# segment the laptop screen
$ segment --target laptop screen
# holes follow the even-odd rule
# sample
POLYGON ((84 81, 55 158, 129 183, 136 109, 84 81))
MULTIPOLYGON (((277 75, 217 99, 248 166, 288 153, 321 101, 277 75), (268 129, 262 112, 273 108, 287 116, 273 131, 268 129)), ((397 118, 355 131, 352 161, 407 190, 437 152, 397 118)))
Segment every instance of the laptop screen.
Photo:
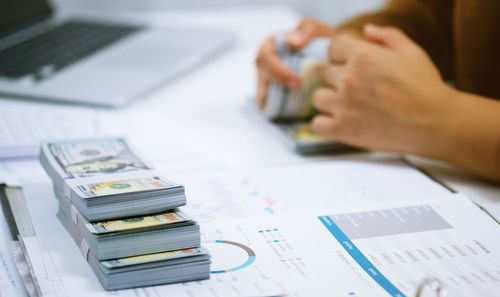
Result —
POLYGON ((51 15, 51 9, 47 0, 0 0, 0 37, 19 29, 41 20, 51 15))

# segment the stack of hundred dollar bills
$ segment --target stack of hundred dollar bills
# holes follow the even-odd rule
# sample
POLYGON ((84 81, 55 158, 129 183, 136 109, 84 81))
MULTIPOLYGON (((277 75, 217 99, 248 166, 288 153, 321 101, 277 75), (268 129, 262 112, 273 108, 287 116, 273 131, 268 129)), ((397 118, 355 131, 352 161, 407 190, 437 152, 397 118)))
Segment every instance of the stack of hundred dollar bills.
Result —
POLYGON ((59 202, 58 218, 73 238, 105 289, 112 290, 205 279, 209 277, 210 269, 210 257, 207 251, 200 246, 200 226, 177 208, 186 204, 186 199, 184 187, 164 178, 148 164, 137 156, 126 141, 121 138, 95 139, 48 142, 42 143, 40 157, 41 164, 53 181, 55 195, 59 202))

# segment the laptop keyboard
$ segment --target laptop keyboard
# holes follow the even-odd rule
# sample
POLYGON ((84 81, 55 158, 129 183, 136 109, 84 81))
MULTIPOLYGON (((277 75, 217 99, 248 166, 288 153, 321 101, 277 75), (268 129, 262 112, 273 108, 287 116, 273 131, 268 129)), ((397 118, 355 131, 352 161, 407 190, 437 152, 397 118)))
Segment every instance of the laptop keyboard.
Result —
POLYGON ((40 80, 47 77, 81 59, 131 34, 140 29, 140 27, 90 23, 75 21, 68 21, 54 27, 40 34, 21 42, 0 51, 0 77, 4 77, 10 79, 18 79, 30 75, 36 80, 40 80))

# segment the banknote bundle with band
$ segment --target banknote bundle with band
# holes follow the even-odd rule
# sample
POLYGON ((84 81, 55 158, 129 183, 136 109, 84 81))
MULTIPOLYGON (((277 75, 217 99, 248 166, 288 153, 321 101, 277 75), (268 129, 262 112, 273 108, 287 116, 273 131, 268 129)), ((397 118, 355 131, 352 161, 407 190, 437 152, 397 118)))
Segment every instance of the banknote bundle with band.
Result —
MULTIPOLYGON (((81 246, 84 255, 104 288, 107 290, 114 290, 145 286, 156 285, 207 279, 209 275, 210 256, 204 248, 200 247, 185 248, 148 254, 139 254, 133 256, 100 260, 90 251, 88 246, 81 246)), ((85 243, 77 226, 73 224, 67 214, 60 208, 57 216, 77 244, 84 245, 85 243)), ((146 245, 148 243, 139 239, 138 244, 146 245)))
POLYGON ((317 88, 321 87, 323 83, 321 78, 317 74, 316 68, 328 62, 328 50, 330 42, 329 38, 316 38, 303 48, 299 50, 293 49, 288 46, 285 35, 281 34, 276 36, 276 52, 283 64, 297 74, 300 78, 300 88, 293 91, 284 86, 275 83, 271 83, 268 88, 267 98, 264 106, 262 112, 266 118, 274 122, 281 132, 286 140, 295 151, 301 154, 314 154, 330 152, 339 152, 353 149, 345 145, 334 140, 324 138, 314 132, 311 128, 310 122, 313 116, 317 113, 312 104, 312 95, 317 88))
POLYGON ((186 199, 184 187, 165 178, 139 157, 125 140, 120 138, 95 139, 51 142, 42 143, 40 158, 42 165, 53 181, 55 195, 59 202, 58 217, 75 241, 105 289, 112 290, 135 287, 205 279, 209 277, 210 265, 210 257, 207 251, 200 246, 200 229, 198 224, 178 208, 186 204, 186 199))
POLYGON ((155 213, 181 206, 186 204, 184 187, 168 180, 163 177, 148 164, 142 160, 131 150, 129 145, 124 139, 116 138, 102 140, 87 140, 76 142, 64 142, 42 143, 40 159, 42 165, 52 179, 57 194, 70 199, 72 204, 90 221, 155 213))
POLYGON ((322 85, 322 81, 316 73, 316 69, 319 65, 324 64, 328 61, 328 49, 330 41, 328 38, 315 38, 306 46, 299 50, 294 50, 288 46, 285 35, 281 34, 276 36, 276 52, 283 64, 299 76, 301 81, 301 85, 299 89, 293 91, 283 86, 273 83, 269 85, 266 101, 263 112, 269 119, 279 121, 292 121, 309 119, 315 112, 311 100, 312 92, 322 85))

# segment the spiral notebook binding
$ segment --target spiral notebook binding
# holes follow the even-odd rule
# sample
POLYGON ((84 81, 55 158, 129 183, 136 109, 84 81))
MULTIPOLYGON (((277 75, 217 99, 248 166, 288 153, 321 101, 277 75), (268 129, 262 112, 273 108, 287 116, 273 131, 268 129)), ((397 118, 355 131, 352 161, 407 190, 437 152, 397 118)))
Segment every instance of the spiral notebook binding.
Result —
POLYGON ((447 297, 448 295, 444 285, 443 284, 440 280, 434 277, 430 277, 423 280, 418 287, 416 292, 415 297, 425 297, 430 296, 443 297, 447 297), (425 290, 429 290, 434 292, 434 295, 424 295, 425 290))

